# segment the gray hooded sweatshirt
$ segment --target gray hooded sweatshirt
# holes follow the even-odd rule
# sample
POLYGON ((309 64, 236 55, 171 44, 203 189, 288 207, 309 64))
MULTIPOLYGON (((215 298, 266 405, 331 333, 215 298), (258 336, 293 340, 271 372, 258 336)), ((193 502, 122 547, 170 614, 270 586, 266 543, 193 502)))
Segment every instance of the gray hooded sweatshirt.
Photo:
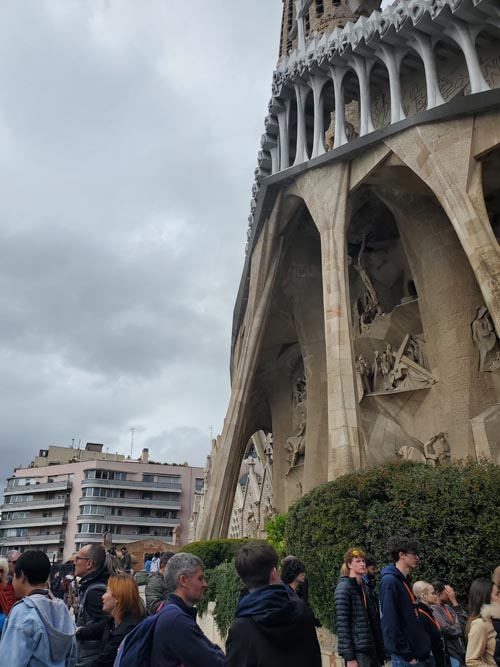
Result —
POLYGON ((69 612, 63 601, 59 599, 52 599, 47 595, 35 594, 24 598, 13 606, 4 626, 2 638, 0 642, 0 667, 74 667, 76 659, 75 625, 69 612))

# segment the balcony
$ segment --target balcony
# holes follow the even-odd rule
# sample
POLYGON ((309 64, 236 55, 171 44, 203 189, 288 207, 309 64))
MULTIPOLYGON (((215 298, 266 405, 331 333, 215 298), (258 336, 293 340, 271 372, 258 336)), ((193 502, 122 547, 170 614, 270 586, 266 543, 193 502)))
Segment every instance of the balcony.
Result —
POLYGON ((27 494, 50 491, 59 491, 70 490, 73 484, 71 480, 62 480, 49 483, 38 483, 21 486, 7 486, 4 490, 4 495, 21 494, 27 494))
POLYGON ((90 523, 103 522, 113 524, 117 524, 134 526, 138 525, 159 526, 170 526, 174 527, 180 524, 180 518, 158 518, 149 516, 145 517, 136 515, 121 515, 121 516, 105 514, 80 514, 77 518, 77 523, 90 523))
POLYGON ((6 537, 0 538, 0 546, 10 546, 25 545, 29 546, 38 545, 48 545, 59 544, 64 538, 61 532, 47 535, 34 535, 6 537))
POLYGON ((166 509, 181 510, 181 505, 179 501, 162 500, 152 499, 128 498, 111 498, 88 496, 80 497, 79 504, 105 505, 115 507, 145 508, 166 509))
POLYGON ((19 510, 54 508, 63 508, 69 504, 69 497, 65 497, 61 498, 57 498, 46 500, 35 500, 5 504, 1 506, 2 513, 19 510))
MULTIPOLYGON (((112 540, 113 544, 127 544, 133 542, 145 540, 158 540, 169 544, 173 544, 173 536, 162 536, 151 534, 112 534, 112 540)), ((102 543, 103 534, 98 533, 75 533, 75 542, 80 543, 102 543)))
POLYGON ((10 519, 2 518, 1 527, 4 528, 9 528, 26 527, 42 525, 48 526, 55 525, 62 525, 64 518, 62 514, 57 516, 45 517, 30 517, 14 519, 10 519))
POLYGON ((84 479, 81 484, 82 488, 89 487, 104 487, 126 489, 135 489, 142 490, 180 492, 182 491, 182 484, 173 482, 167 483, 151 482, 147 482, 135 480, 115 480, 93 479, 84 479))

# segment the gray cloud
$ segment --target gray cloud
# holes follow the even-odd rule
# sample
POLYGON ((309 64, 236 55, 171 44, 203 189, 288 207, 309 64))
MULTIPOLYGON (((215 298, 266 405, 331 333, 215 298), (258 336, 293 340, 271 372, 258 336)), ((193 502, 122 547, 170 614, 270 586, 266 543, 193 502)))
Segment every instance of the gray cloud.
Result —
POLYGON ((182 3, 124 0, 18 0, 0 6, 0 358, 1 482, 18 464, 28 464, 40 447, 81 441, 102 441, 113 451, 129 452, 130 428, 136 427, 136 452, 149 445, 153 459, 202 464, 208 449, 210 425, 220 430, 229 396, 229 351, 232 310, 242 266, 252 176, 278 48, 281 2, 258 0, 252 3, 219 1, 182 3))

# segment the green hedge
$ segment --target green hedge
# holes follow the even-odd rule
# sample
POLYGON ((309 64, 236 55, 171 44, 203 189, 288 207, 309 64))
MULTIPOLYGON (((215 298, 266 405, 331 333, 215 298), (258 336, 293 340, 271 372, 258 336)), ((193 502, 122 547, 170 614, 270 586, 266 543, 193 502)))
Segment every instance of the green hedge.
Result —
POLYGON ((214 617, 215 622, 222 637, 226 635, 234 618, 238 597, 243 588, 243 584, 236 572, 234 565, 234 559, 241 546, 253 540, 245 539, 218 539, 195 542, 182 547, 182 551, 194 554, 202 560, 205 566, 205 571, 208 587, 203 600, 197 604, 197 611, 201 616, 205 613, 211 600, 215 602, 214 617))
POLYGON ((286 533, 288 522, 288 514, 279 514, 272 520, 266 523, 267 542, 273 546, 281 559, 286 555, 286 533))
POLYGON ((396 535, 417 538, 420 543, 421 564, 414 576, 420 579, 431 580, 438 577, 449 578, 464 602, 470 583, 478 576, 488 576, 500 561, 500 467, 483 461, 437 467, 411 463, 391 464, 345 476, 317 488, 305 496, 290 509, 286 530, 286 550, 305 561, 309 583, 309 597, 316 614, 325 626, 332 628, 333 608, 332 586, 336 584, 344 553, 350 546, 359 546, 375 556, 381 565, 391 562, 387 544, 390 537, 396 535))
POLYGON ((222 563, 232 561, 242 545, 250 541, 247 539, 217 539, 212 540, 193 542, 181 548, 181 551, 191 553, 199 557, 203 562, 206 569, 213 569, 222 563))

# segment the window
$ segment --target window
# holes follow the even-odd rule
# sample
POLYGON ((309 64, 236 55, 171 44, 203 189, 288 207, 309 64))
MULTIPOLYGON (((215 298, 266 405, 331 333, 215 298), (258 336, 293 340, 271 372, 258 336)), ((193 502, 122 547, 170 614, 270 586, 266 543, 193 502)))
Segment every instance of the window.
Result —
POLYGON ((124 490, 116 489, 112 489, 96 487, 87 487, 83 489, 83 497, 95 497, 118 498, 124 498, 125 494, 124 490))
POLYGON ((141 495, 142 499, 151 500, 153 499, 153 493, 150 491, 143 491, 141 495))
POLYGON ((202 478, 196 478, 195 481, 195 490, 196 492, 200 492, 203 490, 204 484, 204 479, 202 478))
POLYGON ((181 484, 181 475, 167 475, 157 474, 143 473, 143 482, 154 482, 162 484, 181 484))
POLYGON ((151 515, 151 509, 149 508, 145 509, 142 509, 140 515, 143 517, 150 517, 151 515))
POLYGON ((178 517, 178 512, 174 510, 160 510, 156 511, 155 516, 158 518, 170 519, 174 519, 178 517))
POLYGON ((78 530, 79 533, 87 533, 102 534, 109 531, 114 534, 121 534, 121 526, 111 524, 93 523, 83 523, 79 525, 78 530))
POLYGON ((30 511, 15 511, 13 512, 8 512, 6 517, 8 521, 9 520, 23 519, 29 517, 31 513, 30 511))
POLYGON ((22 537, 27 536, 28 533, 27 528, 8 528, 4 530, 4 537, 22 537))
POLYGON ((45 518, 53 516, 52 515, 52 511, 45 511, 42 516, 45 518))
MULTIPOLYGON (((13 503, 32 502, 33 500, 33 495, 29 494, 24 494, 22 495, 14 495, 10 496, 10 501, 6 501, 8 502, 13 503)), ((5 499, 9 498, 9 496, 5 499)))
POLYGON ((91 505, 84 505, 80 508, 82 509, 82 514, 106 515, 114 514, 114 510, 111 506, 91 505))
POLYGON ((126 472, 106 470, 85 470, 85 479, 92 479, 115 480, 127 480, 127 474, 126 472))
MULTIPOLYGON (((316 16, 319 17, 323 15, 324 11, 324 9, 323 0, 316 0, 316 16)), ((335 1, 334 4, 336 4, 335 1)))

